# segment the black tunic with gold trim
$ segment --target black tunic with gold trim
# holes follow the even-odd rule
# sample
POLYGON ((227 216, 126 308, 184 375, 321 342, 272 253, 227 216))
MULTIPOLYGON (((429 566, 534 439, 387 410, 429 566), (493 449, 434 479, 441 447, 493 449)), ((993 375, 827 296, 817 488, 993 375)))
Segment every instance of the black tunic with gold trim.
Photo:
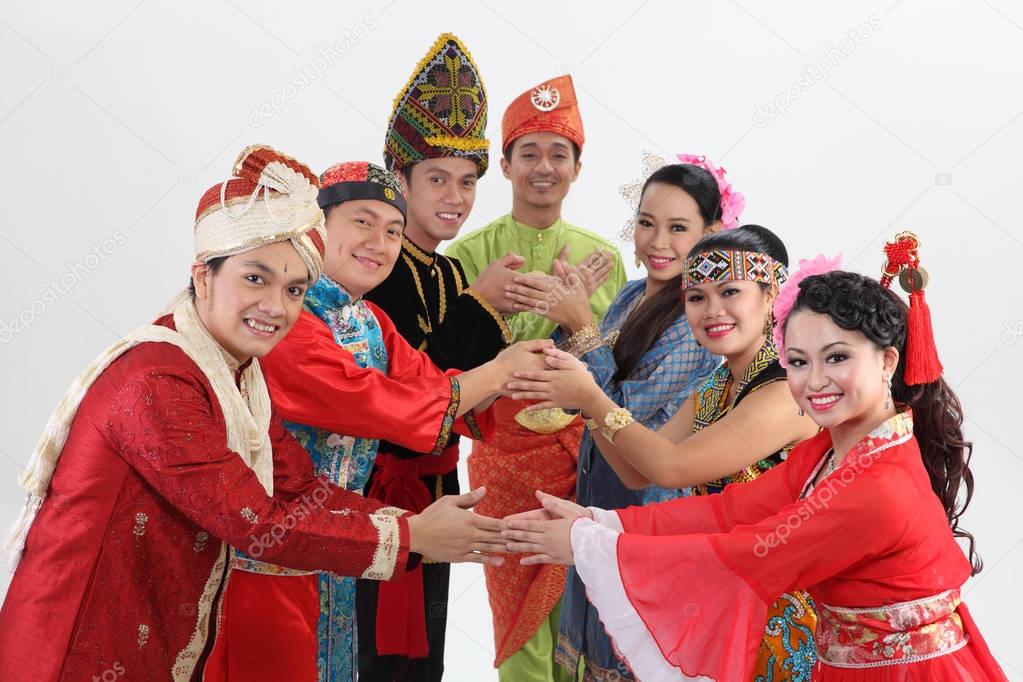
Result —
MULTIPOLYGON (((385 310, 399 332, 410 345, 426 353, 440 369, 468 370, 490 361, 510 342, 511 334, 502 315, 470 288, 458 260, 435 253, 428 253, 403 236, 401 254, 388 278, 364 297, 385 310)), ((444 494, 458 494, 457 476, 453 464, 451 470, 439 476, 431 475, 424 478, 435 499, 444 494)), ((379 451, 403 459, 419 458, 429 454, 417 452, 386 441, 380 444, 379 451)), ((447 447, 457 446, 459 435, 452 433, 447 447)))
MULTIPOLYGON (((384 310, 408 344, 425 352, 439 368, 468 370, 490 361, 509 343, 512 335, 501 314, 470 288, 459 262, 440 254, 428 253, 404 237, 401 254, 390 276, 365 297, 384 310)), ((406 622, 411 634, 394 633, 399 641, 395 655, 390 655, 389 632, 402 626, 384 619, 380 603, 391 605, 376 581, 359 581, 357 592, 360 670, 365 678, 397 680, 439 680, 442 674, 449 577, 449 564, 426 564, 422 568, 425 632, 429 653, 424 659, 407 653, 416 637, 411 633, 419 619, 410 615, 406 622)), ((453 433, 442 456, 413 451, 390 442, 381 442, 376 464, 367 487, 367 495, 415 511, 443 495, 459 493, 457 470, 458 435, 453 433), (425 491, 408 478, 417 476, 425 491), (409 494, 410 484, 420 489, 409 494)))

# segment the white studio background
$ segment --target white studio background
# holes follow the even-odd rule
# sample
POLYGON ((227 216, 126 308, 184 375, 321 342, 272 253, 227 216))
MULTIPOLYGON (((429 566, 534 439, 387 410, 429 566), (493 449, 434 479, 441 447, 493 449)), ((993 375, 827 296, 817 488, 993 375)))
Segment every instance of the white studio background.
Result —
MULTIPOLYGON (((933 284, 928 292, 947 377, 965 404, 968 436, 974 440, 977 494, 963 524, 977 536, 987 569, 965 588, 965 598, 1010 679, 1023 681, 1023 649, 1019 648, 1023 529, 1018 505, 1023 459, 1019 388, 1023 375, 1023 306, 1017 277, 1023 244, 1015 203, 1023 186, 1023 6, 1011 0, 867 0, 861 3, 677 2, 662 0, 608 4, 517 2, 270 3, 247 0, 106 0, 90 3, 17 3, 7 0, 0 7, 0 181, 6 200, 0 235, 0 335, 3 441, 0 445, 0 524, 12 521, 22 500, 16 481, 49 414, 71 380, 103 347, 150 318, 187 282, 194 208, 203 190, 227 177, 234 157, 246 144, 269 143, 320 170, 341 159, 379 161, 391 101, 437 34, 449 30, 464 39, 480 67, 489 93, 492 171, 484 177, 467 232, 509 211, 511 190, 497 168, 501 113, 513 97, 540 81, 569 70, 574 76, 587 135, 582 172, 564 207, 568 220, 614 238, 628 215, 617 188, 639 176, 641 151, 703 153, 728 168, 731 181, 749 200, 744 219, 771 227, 786 240, 793 259, 843 251, 848 267, 878 276, 883 241, 902 228, 919 231, 933 284)), ((491 624, 482 573, 476 565, 453 569, 447 654, 448 680, 493 680, 491 624)), ((621 248, 636 277, 627 243, 621 248)))

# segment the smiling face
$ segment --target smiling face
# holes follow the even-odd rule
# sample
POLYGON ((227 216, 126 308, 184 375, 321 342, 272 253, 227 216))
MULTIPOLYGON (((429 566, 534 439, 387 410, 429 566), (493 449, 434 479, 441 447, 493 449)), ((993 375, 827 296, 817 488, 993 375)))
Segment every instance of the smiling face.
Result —
POLYGON ((647 270, 649 282, 665 284, 682 273, 686 256, 698 240, 708 232, 717 230, 718 223, 707 226, 702 217, 697 203, 687 192, 671 184, 655 182, 648 185, 642 196, 634 230, 635 253, 647 270))
POLYGON ((478 177, 476 163, 469 159, 453 157, 423 160, 411 168, 409 180, 403 179, 406 190, 409 218, 406 234, 414 242, 431 251, 441 242, 455 238, 472 209, 475 201, 478 177))
POLYGON ((382 283, 390 273, 400 253, 404 220, 400 211, 395 207, 382 201, 366 199, 348 201, 328 207, 326 222, 327 238, 323 272, 347 289, 354 298, 358 298, 382 283))
POLYGON ((691 287, 684 292, 685 310, 688 322, 699 343, 712 353, 732 358, 749 356, 756 352, 765 340, 765 324, 776 294, 776 288, 766 290, 757 282, 728 280, 721 282, 710 282, 691 287))
POLYGON ((524 135, 513 142, 510 160, 502 158, 501 163, 502 172, 512 183, 514 200, 531 207, 542 208, 560 206, 581 168, 581 163, 575 158, 571 140, 565 137, 551 132, 539 132, 524 135))
POLYGON ((787 322, 785 337, 788 386, 798 405, 821 427, 832 429, 839 425, 872 424, 880 423, 894 412, 894 405, 890 403, 888 409, 884 407, 888 393, 886 378, 892 376, 898 363, 899 351, 892 347, 881 349, 859 331, 841 329, 828 315, 803 309, 792 313, 787 322))
POLYGON ((215 273, 206 263, 192 265, 192 275, 195 291, 195 304, 201 321, 216 341, 229 353, 240 362, 267 354, 289 331, 299 316, 308 284, 308 269, 291 242, 280 242, 228 257, 215 273))

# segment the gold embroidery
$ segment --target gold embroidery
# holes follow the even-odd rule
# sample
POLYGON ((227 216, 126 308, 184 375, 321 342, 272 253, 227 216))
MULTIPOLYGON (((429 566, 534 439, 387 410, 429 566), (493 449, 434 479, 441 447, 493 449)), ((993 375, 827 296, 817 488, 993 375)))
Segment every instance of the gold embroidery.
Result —
MULTIPOLYGON (((402 253, 402 258, 410 269, 417 292, 424 307, 426 307, 426 301, 424 292, 418 272, 415 265, 406 253, 402 253)), ((419 316, 419 320, 420 326, 424 333, 429 334, 432 330, 432 326, 428 321, 424 323, 422 316, 419 316)), ((430 314, 427 307, 427 315, 430 314)))
POLYGON ((460 151, 472 151, 485 150, 489 148, 489 140, 482 140, 471 138, 464 138, 449 136, 431 136, 423 139, 430 145, 435 147, 440 146, 459 150, 460 151))
POLYGON ((193 551, 197 553, 202 552, 209 537, 208 533, 204 531, 199 531, 196 535, 193 547, 193 551))
POLYGON ((241 509, 240 512, 241 516, 251 523, 255 525, 258 521, 258 517, 255 513, 250 507, 246 506, 241 509))
POLYGON ((499 327, 503 340, 506 345, 510 343, 512 339, 512 333, 504 317, 494 308, 477 292, 470 287, 463 292, 471 297, 490 314, 499 327))
POLYGON ((138 631, 137 640, 139 649, 143 648, 147 641, 150 633, 150 627, 146 624, 138 624, 138 631))
POLYGON ((599 331, 595 325, 590 324, 581 328, 575 332, 567 339, 558 344, 562 349, 576 357, 580 357, 586 353, 591 351, 604 344, 604 342, 600 335, 599 331))
POLYGON ((471 435, 474 440, 481 441, 485 440, 477 421, 474 412, 471 410, 463 415, 463 419, 470 432, 471 435))
POLYGON ((140 512, 135 515, 135 525, 132 532, 135 537, 139 538, 145 534, 146 530, 146 525, 148 521, 148 515, 144 513, 140 512))
POLYGON ((464 289, 464 282, 458 268, 453 260, 447 257, 443 257, 450 267, 455 282, 456 290, 456 296, 462 294, 464 289))
POLYGON ((428 266, 433 266, 435 263, 435 256, 432 257, 425 252, 404 236, 402 238, 402 247, 412 255, 415 259, 428 266))
POLYGON ((214 599, 218 592, 225 577, 226 555, 226 545, 220 542, 220 550, 218 558, 211 570, 197 605, 196 614, 196 625, 191 638, 185 648, 178 653, 172 672, 172 679, 176 682, 190 682, 201 654, 205 647, 208 634, 209 615, 212 608, 214 599))
POLYGON ((365 579, 382 580, 387 580, 391 578, 394 572, 400 547, 400 527, 397 517, 385 514, 374 513, 369 516, 378 533, 378 543, 371 563, 361 577, 365 579))
POLYGON ((532 432, 544 435, 549 435, 560 431, 576 420, 578 414, 569 414, 560 408, 555 407, 532 411, 525 407, 517 413, 514 418, 519 425, 532 432))
POLYGON ((460 402, 460 386, 456 376, 449 377, 451 389, 451 398, 442 421, 441 428, 431 454, 436 456, 441 454, 448 442, 450 437, 451 429, 454 423, 460 402))
POLYGON ((439 267, 435 264, 433 267, 437 272, 439 304, 439 311, 438 324, 443 323, 446 313, 446 294, 443 273, 439 271, 439 267))

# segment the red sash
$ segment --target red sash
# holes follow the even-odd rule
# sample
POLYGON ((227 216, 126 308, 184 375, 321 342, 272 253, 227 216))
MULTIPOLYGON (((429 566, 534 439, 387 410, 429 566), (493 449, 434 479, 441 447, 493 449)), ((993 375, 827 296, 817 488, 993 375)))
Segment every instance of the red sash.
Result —
MULTIPOLYGON (((410 658, 425 658, 429 652, 426 630, 422 568, 420 564, 399 579, 379 583, 376 619, 376 648, 379 655, 398 655, 410 658)), ((455 470, 458 460, 458 444, 447 447, 440 456, 426 455, 410 459, 402 459, 386 453, 379 453, 375 461, 376 471, 366 496, 414 513, 420 513, 434 501, 434 495, 420 479, 426 476, 440 476, 455 470)))

